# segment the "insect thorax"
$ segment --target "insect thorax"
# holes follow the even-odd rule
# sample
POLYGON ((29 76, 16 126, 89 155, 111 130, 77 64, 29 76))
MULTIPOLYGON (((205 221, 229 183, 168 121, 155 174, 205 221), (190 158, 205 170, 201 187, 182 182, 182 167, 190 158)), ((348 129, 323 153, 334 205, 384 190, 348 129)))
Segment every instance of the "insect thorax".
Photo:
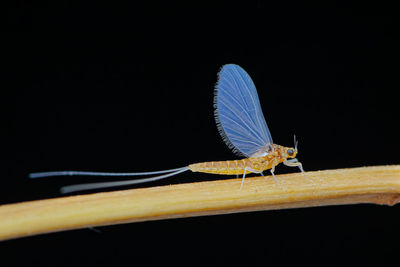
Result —
POLYGON ((287 148, 276 144, 272 144, 268 149, 268 151, 264 150, 264 152, 261 150, 255 154, 250 158, 262 160, 261 161, 265 164, 272 167, 272 165, 274 165, 278 164, 282 162, 287 158, 286 153, 287 148))
POLYGON ((271 153, 274 149, 274 146, 278 146, 274 144, 268 144, 258 149, 257 152, 256 152, 249 157, 253 157, 252 158, 264 157, 271 153))

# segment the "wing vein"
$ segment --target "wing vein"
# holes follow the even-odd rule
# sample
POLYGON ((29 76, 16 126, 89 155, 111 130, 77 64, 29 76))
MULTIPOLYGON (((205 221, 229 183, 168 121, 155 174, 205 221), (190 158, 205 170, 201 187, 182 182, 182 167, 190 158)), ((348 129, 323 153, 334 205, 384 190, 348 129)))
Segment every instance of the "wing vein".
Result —
POLYGON ((225 142, 235 152, 242 155, 249 156, 267 147, 272 144, 272 139, 267 125, 264 118, 256 89, 251 78, 239 65, 229 64, 222 67, 216 87, 215 92, 215 117, 217 121, 218 128, 225 142))

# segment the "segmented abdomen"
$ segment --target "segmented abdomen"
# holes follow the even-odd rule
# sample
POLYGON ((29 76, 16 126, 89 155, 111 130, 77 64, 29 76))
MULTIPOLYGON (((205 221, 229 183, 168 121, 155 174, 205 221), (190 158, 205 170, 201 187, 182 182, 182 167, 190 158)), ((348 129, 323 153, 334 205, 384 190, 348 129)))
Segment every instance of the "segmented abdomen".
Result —
MULTIPOLYGON (((255 165, 254 159, 248 158, 240 160, 224 161, 207 162, 192 164, 188 166, 191 171, 196 172, 200 172, 218 174, 234 175, 235 174, 243 174, 246 167, 256 170, 260 170, 261 171, 265 169, 266 165, 264 164, 255 165)), ((246 173, 250 173, 248 170, 246 173)))

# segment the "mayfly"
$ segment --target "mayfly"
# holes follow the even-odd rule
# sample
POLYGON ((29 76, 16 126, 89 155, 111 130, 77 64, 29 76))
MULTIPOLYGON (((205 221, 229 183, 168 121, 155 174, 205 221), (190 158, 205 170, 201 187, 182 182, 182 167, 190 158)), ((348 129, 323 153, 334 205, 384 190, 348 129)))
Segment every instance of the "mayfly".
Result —
POLYGON ((233 64, 227 64, 222 67, 218 75, 218 81, 215 87, 214 106, 214 113, 218 129, 225 143, 236 154, 246 158, 238 160, 206 162, 193 164, 180 168, 150 172, 116 173, 70 171, 63 171, 30 173, 29 178, 36 178, 53 176, 76 175, 103 176, 141 176, 163 174, 153 177, 133 180, 80 184, 61 187, 61 193, 67 193, 77 191, 120 186, 151 182, 173 176, 186 171, 228 175, 242 175, 240 189, 242 188, 246 175, 250 173, 263 174, 264 171, 269 169, 277 184, 280 185, 274 174, 275 167, 282 162, 285 166, 299 167, 305 178, 309 180, 305 175, 301 163, 295 158, 298 152, 296 139, 293 147, 286 147, 274 144, 262 111, 255 85, 249 75, 240 66, 233 64))

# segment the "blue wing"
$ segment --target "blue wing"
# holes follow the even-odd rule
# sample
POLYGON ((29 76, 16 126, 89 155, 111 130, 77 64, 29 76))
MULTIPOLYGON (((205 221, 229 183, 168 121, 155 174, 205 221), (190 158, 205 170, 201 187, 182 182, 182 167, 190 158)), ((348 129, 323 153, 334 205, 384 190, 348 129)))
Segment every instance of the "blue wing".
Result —
POLYGON ((269 150, 272 143, 272 138, 262 112, 255 85, 250 77, 239 65, 229 64, 223 66, 219 74, 219 78, 215 90, 214 106, 215 108, 215 116, 220 134, 227 145, 238 155, 249 157, 258 152, 269 150))

